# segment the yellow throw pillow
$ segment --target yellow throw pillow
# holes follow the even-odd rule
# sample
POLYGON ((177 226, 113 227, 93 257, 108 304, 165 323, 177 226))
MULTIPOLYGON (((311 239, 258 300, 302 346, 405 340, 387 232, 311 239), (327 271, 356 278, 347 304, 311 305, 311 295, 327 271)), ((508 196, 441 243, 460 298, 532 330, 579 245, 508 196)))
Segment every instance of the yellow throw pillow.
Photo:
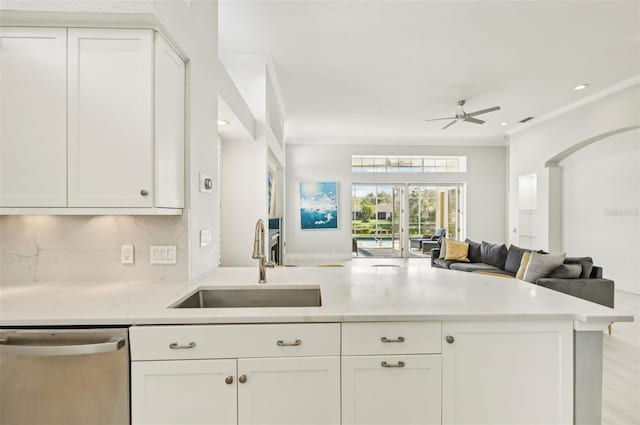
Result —
POLYGON ((521 261, 520 266, 516 274, 515 278, 521 280, 523 279, 531 258, 531 253, 527 251, 526 250, 523 254, 521 261))
POLYGON ((446 251, 445 260, 452 260, 465 262, 469 262, 468 256, 469 244, 464 242, 460 242, 448 239, 446 239, 446 251))

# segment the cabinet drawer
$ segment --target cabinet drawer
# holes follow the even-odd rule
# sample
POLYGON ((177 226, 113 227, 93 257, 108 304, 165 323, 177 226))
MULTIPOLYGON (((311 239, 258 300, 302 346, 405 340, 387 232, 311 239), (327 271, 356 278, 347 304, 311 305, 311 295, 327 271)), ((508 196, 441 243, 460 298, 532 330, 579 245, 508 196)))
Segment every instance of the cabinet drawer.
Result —
POLYGON ((401 354, 424 354, 441 352, 441 322, 422 322, 418 323, 400 322, 377 322, 373 323, 342 323, 342 355, 401 354))
POLYGON ((138 326, 130 328, 131 360, 197 359, 208 358, 267 357, 310 356, 336 356, 340 354, 340 324, 266 324, 264 325, 215 325, 193 326, 138 326))

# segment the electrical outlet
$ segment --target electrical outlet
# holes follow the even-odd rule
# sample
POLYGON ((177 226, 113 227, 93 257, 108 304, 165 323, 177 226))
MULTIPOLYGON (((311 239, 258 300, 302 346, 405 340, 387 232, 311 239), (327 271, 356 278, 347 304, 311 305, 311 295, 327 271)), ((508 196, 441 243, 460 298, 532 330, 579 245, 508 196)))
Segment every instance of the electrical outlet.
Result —
POLYGON ((201 247, 204 247, 210 245, 212 241, 211 232, 210 230, 206 229, 200 231, 200 243, 201 247))
POLYGON ((152 245, 150 249, 150 264, 176 264, 176 253, 177 253, 175 245, 158 245, 154 246, 152 245))
POLYGON ((124 264, 133 264, 135 260, 134 259, 134 246, 132 245, 122 245, 121 248, 121 263, 124 264))
POLYGON ((212 178, 208 176, 201 173, 199 175, 199 188, 200 192, 208 194, 212 194, 213 192, 213 182, 212 178))

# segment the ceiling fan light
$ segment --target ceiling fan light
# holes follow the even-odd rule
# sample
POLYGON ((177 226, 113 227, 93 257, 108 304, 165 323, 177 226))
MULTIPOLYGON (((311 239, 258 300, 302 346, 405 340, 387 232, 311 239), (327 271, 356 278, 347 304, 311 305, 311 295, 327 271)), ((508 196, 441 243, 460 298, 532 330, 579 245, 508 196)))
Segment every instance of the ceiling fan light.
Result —
POLYGON ((584 89, 588 87, 590 85, 587 83, 583 83, 574 87, 575 92, 576 91, 579 91, 584 89))
POLYGON ((506 126, 510 123, 506 122, 501 122, 500 125, 502 126, 506 126))

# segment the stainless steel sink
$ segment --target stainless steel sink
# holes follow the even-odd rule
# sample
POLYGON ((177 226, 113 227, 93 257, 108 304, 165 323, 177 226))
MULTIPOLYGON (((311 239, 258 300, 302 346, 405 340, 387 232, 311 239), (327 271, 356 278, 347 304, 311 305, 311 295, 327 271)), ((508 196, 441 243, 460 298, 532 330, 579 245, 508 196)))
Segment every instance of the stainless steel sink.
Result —
POLYGON ((201 289, 174 304, 169 308, 242 308, 287 307, 318 307, 322 306, 320 287, 286 288, 265 286, 258 288, 231 288, 201 289))

